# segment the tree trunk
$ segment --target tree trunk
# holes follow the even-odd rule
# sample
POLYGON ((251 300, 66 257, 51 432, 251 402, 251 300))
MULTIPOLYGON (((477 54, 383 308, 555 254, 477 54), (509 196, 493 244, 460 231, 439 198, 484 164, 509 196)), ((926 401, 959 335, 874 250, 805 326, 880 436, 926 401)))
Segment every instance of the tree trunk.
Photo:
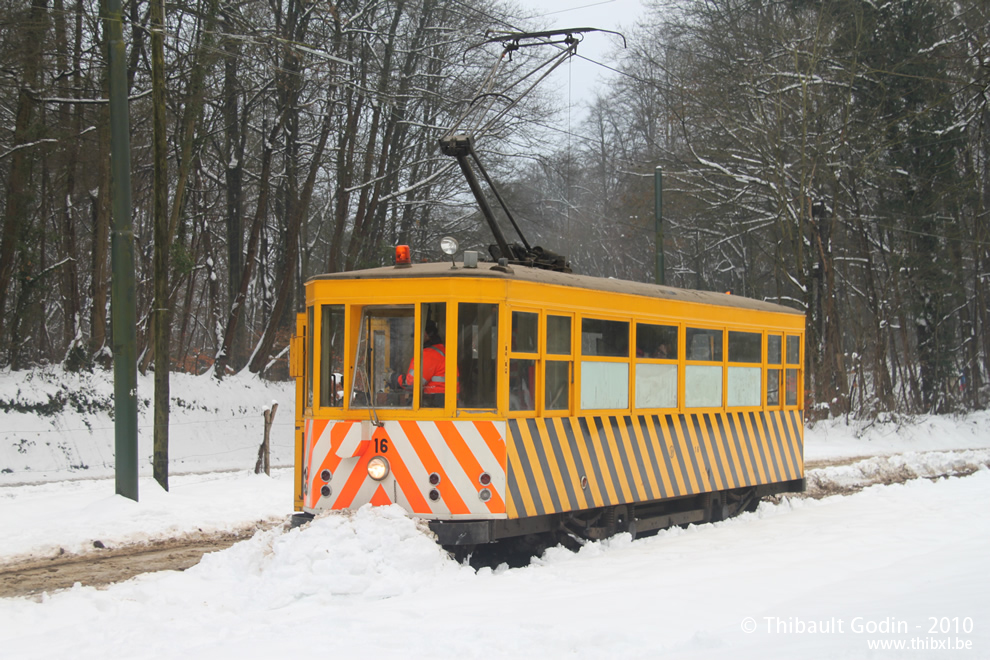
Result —
MULTIPOLYGON (((231 307, 221 347, 216 357, 214 365, 214 376, 218 379, 223 379, 231 355, 231 350, 236 338, 247 292, 253 273, 253 267, 257 255, 261 232, 266 214, 270 189, 272 150, 270 146, 266 146, 262 159, 261 174, 259 178, 259 197, 251 231, 245 263, 231 307)), ((279 123, 268 137, 267 145, 270 145, 281 128, 279 123)))
POLYGON ((328 106, 324 119, 319 139, 301 197, 293 206, 293 211, 290 215, 286 236, 286 267, 268 326, 251 362, 250 368, 253 373, 262 373, 267 364, 280 323, 295 293, 293 286, 293 276, 298 255, 298 245, 300 225, 308 211, 317 174, 319 170, 332 123, 331 111, 328 106))
POLYGON ((169 230, 167 142, 165 109, 164 12, 163 0, 151 0, 151 40, 152 62, 154 183, 153 201, 154 243, 154 262, 153 275, 154 297, 152 319, 155 372, 153 452, 153 476, 163 489, 168 491, 169 421, 170 393, 170 352, 171 316, 169 300, 169 253, 171 238, 169 230))
MULTIPOLYGON (((12 285, 16 257, 24 228, 30 221, 29 216, 34 197, 30 182, 33 159, 32 147, 24 146, 13 151, 10 161, 3 228, 0 234, 0 342, 3 342, 7 297, 12 285)), ((13 142, 14 146, 29 145, 35 132, 35 101, 30 93, 37 85, 42 63, 42 47, 47 29, 47 0, 32 0, 28 21, 22 28, 24 37, 23 48, 23 75, 20 83, 14 127, 13 142)))

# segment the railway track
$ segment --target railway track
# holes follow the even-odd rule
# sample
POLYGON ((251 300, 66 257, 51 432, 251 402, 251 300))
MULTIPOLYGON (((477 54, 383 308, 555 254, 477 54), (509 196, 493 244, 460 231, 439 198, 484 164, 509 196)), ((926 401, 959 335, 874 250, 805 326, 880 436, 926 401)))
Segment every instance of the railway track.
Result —
MULTIPOLYGON (((275 527, 287 521, 267 520, 248 525, 235 532, 208 533, 200 532, 160 541, 106 548, 97 540, 92 551, 81 554, 64 554, 5 563, 0 558, 0 597, 34 596, 71 587, 76 584, 99 587, 129 579, 143 573, 167 570, 182 571, 198 563, 204 554, 225 549, 237 542, 249 538, 258 531, 275 527)), ((831 461, 809 461, 806 465, 808 491, 795 497, 819 499, 834 495, 849 495, 874 485, 902 483, 917 478, 933 479, 969 475, 984 466, 990 467, 990 450, 974 450, 970 460, 951 460, 961 452, 926 452, 918 455, 947 459, 924 461, 922 470, 917 464, 906 465, 900 455, 838 459, 831 461)))

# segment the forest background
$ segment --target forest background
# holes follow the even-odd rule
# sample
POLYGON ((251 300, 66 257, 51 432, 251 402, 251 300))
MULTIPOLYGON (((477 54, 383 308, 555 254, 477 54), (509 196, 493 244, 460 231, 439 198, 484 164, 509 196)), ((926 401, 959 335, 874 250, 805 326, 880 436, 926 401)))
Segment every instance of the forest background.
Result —
MULTIPOLYGON (((531 242, 568 256, 576 273, 654 281, 654 171, 663 168, 666 284, 776 301, 807 312, 806 390, 813 415, 933 412, 986 408, 990 392, 990 7, 985 0, 653 0, 608 65, 615 74, 573 124, 562 100, 538 88, 498 120, 478 126, 475 143, 531 242)), ((546 26, 515 4, 494 0, 130 0, 124 4, 137 284, 139 369, 154 367, 153 309, 166 309, 171 369, 222 376, 244 369, 275 379, 287 377, 287 344, 303 300, 302 283, 313 274, 390 264, 395 244, 410 244, 415 259, 438 260, 440 236, 454 235, 465 249, 486 250, 491 241, 454 161, 440 154, 436 140, 465 112, 500 51, 483 43, 490 31, 535 30, 546 26), (155 217, 167 255, 167 306, 155 305, 155 217), (164 94, 151 94, 156 74, 164 94)), ((102 368, 109 363, 110 138, 106 32, 95 0, 5 0, 0 8, 0 177, 4 181, 0 243, 0 367, 17 370, 58 363, 71 370, 102 368)), ((531 48, 507 61, 494 90, 515 99, 518 79, 548 55, 531 48)))

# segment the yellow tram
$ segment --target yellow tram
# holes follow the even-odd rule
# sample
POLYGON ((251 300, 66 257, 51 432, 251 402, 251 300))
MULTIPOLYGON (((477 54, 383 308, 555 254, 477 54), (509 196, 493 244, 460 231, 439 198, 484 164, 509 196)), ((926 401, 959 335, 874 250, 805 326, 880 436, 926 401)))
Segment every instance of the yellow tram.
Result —
POLYGON ((463 263, 409 264, 317 276, 306 282, 306 312, 299 315, 290 357, 297 386, 295 509, 306 514, 393 503, 428 521, 442 545, 467 546, 536 533, 565 531, 585 538, 600 538, 623 530, 638 534, 670 525, 717 520, 752 506, 767 494, 804 489, 802 406, 804 315, 790 308, 737 296, 592 277, 516 265, 480 262, 467 252, 463 263))

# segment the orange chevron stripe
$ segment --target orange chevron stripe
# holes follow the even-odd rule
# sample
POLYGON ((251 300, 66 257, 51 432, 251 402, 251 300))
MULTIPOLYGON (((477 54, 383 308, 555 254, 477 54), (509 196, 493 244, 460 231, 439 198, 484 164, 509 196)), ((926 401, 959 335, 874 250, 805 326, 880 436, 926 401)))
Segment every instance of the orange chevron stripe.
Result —
POLYGON ((432 510, 420 489, 416 486, 415 481, 399 452, 393 451, 388 454, 391 473, 398 484, 399 488, 408 500, 410 509, 415 513, 422 514, 430 514, 432 510))
MULTIPOLYGON (((318 442, 330 421, 323 418, 323 420, 313 420, 308 423, 309 427, 308 442, 308 455, 306 465, 313 466, 313 453, 318 442)), ((323 463, 315 471, 311 471, 308 476, 309 481, 312 483, 316 475, 326 467, 328 462, 325 457, 323 463)), ((334 433, 338 426, 342 424, 349 427, 353 422, 337 422, 331 429, 331 454, 332 452, 334 433)), ((311 488, 308 497, 310 506, 315 506, 317 499, 315 488, 311 488)), ((336 464, 331 470, 335 469, 336 464)))
MULTIPOLYGON (((436 426, 446 441, 447 445, 475 488, 478 493, 484 488, 477 479, 486 470, 484 470, 453 423, 449 421, 437 421, 436 426)), ((505 505, 500 495, 492 485, 488 487, 492 498, 485 503, 491 513, 504 513, 505 505)))
MULTIPOLYGON (((336 454, 336 450, 340 445, 344 438, 355 422, 336 422, 331 429, 331 444, 330 449, 317 470, 317 474, 324 469, 329 469, 334 473, 342 459, 336 454)), ((321 433, 329 420, 320 420, 322 423, 321 433)), ((314 434, 314 448, 315 446, 315 439, 319 439, 319 435, 314 434)), ((314 427, 316 426, 316 422, 314 422, 314 427)), ((312 464, 312 458, 309 463, 312 464)))
POLYGON ((428 472, 435 472, 440 475, 441 481, 437 488, 448 508, 452 514, 463 514, 471 512, 459 494, 440 462, 431 448, 418 423, 414 421, 401 421, 400 425, 421 463, 428 472))
POLYGON ((358 456, 356 463, 352 469, 348 478, 333 504, 332 508, 336 510, 347 508, 349 507, 364 481, 368 478, 367 471, 367 464, 370 460, 371 456, 368 454, 362 454, 358 456))
POLYGON ((393 504, 380 483, 375 492, 370 500, 370 504, 373 506, 387 506, 393 504))
POLYGON ((506 439, 501 435, 493 422, 487 421, 478 421, 474 423, 475 427, 487 445, 492 454, 499 462, 502 472, 505 473, 506 469, 506 439))

